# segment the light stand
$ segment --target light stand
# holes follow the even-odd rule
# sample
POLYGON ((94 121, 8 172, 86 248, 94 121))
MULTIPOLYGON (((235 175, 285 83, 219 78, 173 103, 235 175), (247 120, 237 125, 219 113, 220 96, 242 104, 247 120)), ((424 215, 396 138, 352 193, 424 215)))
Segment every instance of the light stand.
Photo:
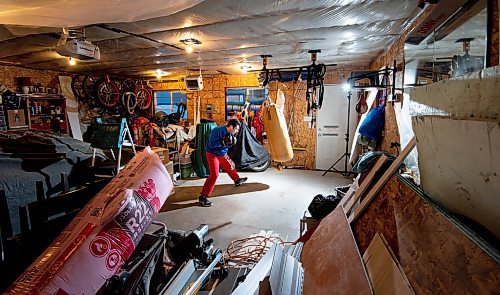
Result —
POLYGON ((350 128, 350 118, 351 100, 352 94, 350 90, 349 90, 347 95, 348 101, 347 123, 347 130, 345 136, 345 151, 343 155, 335 162, 330 166, 330 168, 323 173, 322 176, 324 176, 329 172, 339 173, 346 177, 353 173, 352 172, 348 170, 348 165, 350 154, 349 150, 350 128), (339 163, 343 158, 344 160, 344 170, 339 170, 334 167, 337 163, 339 163))

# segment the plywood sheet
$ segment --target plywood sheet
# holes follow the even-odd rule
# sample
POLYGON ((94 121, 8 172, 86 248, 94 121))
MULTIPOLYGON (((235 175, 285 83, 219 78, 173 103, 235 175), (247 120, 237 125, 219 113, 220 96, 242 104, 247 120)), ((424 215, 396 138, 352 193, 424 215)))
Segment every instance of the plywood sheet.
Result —
POLYGON ((372 200, 390 178, 398 169, 400 165, 403 161, 413 149, 416 144, 416 139, 414 136, 409 142, 405 148, 401 151, 397 157, 387 169, 381 177, 377 181, 366 195, 360 204, 356 209, 353 214, 350 215, 348 219, 350 223, 351 223, 357 219, 370 203, 372 200))
POLYGON ((363 256, 363 260, 365 263, 375 294, 393 294, 410 295, 414 293, 404 274, 398 267, 397 263, 392 257, 381 236, 377 233, 375 235, 363 256))
POLYGON ((372 294, 371 288, 359 253, 355 242, 353 238, 351 230, 341 206, 337 206, 335 210, 321 221, 318 227, 311 237, 304 246, 301 256, 301 260, 304 270, 304 294, 312 295, 319 294, 372 294))
POLYGON ((447 112, 456 117, 465 117, 484 118, 499 119, 500 109, 500 66, 483 70, 480 74, 468 75, 466 78, 445 80, 424 86, 412 88, 410 91, 410 96, 412 100, 447 112))
POLYGON ((420 174, 422 187, 429 196, 451 211, 471 218, 484 226, 500 239, 500 200, 499 196, 500 188, 500 125, 494 121, 483 121, 461 120, 444 117, 426 116, 413 117, 413 128, 419 142, 418 149, 420 174))
POLYGON ((500 285, 500 265, 496 262, 442 215, 394 175, 380 192, 353 226, 353 232, 361 252, 365 252, 376 233, 383 234, 401 265, 408 279, 416 294, 494 294, 500 285))

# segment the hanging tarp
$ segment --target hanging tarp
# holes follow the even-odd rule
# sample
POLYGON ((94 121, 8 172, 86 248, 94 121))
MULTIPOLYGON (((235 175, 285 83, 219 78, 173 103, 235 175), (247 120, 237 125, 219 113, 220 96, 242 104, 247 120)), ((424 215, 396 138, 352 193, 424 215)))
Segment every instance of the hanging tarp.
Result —
POLYGON ((205 122, 197 125, 196 130, 195 147, 195 151, 191 155, 191 159, 193 168, 195 172, 198 177, 207 177, 209 174, 209 168, 208 163, 206 159, 205 152, 205 147, 207 142, 208 142, 211 131, 217 126, 215 122, 205 122))

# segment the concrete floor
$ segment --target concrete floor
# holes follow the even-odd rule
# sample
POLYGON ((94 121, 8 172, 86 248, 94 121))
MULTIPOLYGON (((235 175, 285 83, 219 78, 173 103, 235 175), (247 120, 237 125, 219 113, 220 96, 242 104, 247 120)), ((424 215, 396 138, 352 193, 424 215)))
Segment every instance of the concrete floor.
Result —
POLYGON ((262 230, 271 230, 278 233, 283 240, 293 241, 299 237, 299 221, 315 194, 332 194, 335 187, 346 185, 353 181, 334 173, 328 173, 325 177, 321 176, 322 172, 299 170, 285 170, 281 171, 271 168, 261 173, 240 173, 240 177, 248 177, 249 181, 237 188, 227 174, 221 172, 211 199, 213 203, 212 207, 205 208, 198 205, 198 197, 205 179, 186 180, 179 186, 175 187, 175 194, 169 197, 158 215, 157 220, 165 222, 169 229, 182 230, 190 230, 203 223, 208 224, 210 229, 209 236, 213 238, 215 246, 225 250, 232 240, 247 237, 262 230))

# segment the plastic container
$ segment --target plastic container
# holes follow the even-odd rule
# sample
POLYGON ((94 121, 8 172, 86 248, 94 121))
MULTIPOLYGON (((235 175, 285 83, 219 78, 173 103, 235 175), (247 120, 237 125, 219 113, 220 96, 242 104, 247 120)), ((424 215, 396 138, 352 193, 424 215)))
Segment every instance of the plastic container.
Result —
POLYGON ((192 167, 191 163, 187 163, 189 164, 181 164, 180 166, 181 174, 181 178, 189 178, 191 176, 192 172, 192 167))

